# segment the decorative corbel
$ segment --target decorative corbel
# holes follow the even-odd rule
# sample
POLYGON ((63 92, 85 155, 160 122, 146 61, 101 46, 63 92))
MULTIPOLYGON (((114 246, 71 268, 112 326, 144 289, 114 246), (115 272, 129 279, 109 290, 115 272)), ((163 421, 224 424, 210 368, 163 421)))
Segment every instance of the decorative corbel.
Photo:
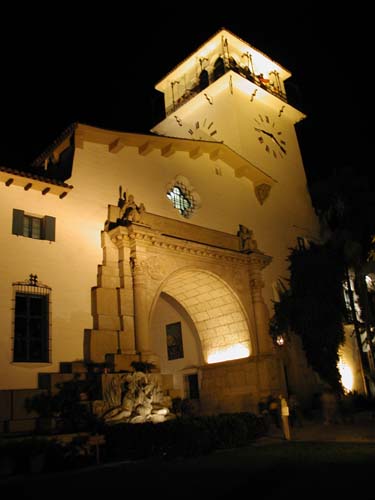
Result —
POLYGON ((263 183, 255 186, 255 194, 257 199, 262 206, 263 204, 268 197, 271 189, 271 185, 263 183))

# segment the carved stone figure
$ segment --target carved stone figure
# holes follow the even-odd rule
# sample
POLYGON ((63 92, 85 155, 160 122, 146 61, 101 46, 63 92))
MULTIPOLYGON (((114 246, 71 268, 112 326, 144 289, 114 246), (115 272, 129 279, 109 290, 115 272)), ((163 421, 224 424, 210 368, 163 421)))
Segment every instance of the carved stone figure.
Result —
POLYGON ((142 223, 143 214, 146 212, 145 205, 142 202, 139 206, 135 203, 133 194, 127 195, 126 191, 123 194, 121 185, 119 189, 120 195, 118 202, 118 206, 120 209, 119 219, 121 223, 128 223, 133 222, 138 223, 142 223))
POLYGON ((240 251, 244 252, 245 253, 249 253, 252 251, 257 250, 257 244, 255 240, 253 238, 253 231, 248 228, 245 226, 240 224, 239 227, 237 234, 240 240, 240 251))
POLYGON ((122 209, 126 202, 126 198, 127 196, 125 191, 123 194, 122 190, 122 186, 119 186, 119 195, 118 206, 121 210, 122 209))
POLYGON ((121 392, 122 390, 121 386, 123 382, 121 375, 114 377, 105 377, 103 384, 103 397, 104 401, 108 406, 110 408, 115 408, 121 405, 121 392))

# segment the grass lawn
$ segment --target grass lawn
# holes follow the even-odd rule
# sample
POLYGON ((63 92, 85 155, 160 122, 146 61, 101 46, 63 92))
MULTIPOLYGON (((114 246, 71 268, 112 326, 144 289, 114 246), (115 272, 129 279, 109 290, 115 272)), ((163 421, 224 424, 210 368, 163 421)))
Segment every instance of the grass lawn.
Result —
POLYGON ((189 459, 161 460, 156 459, 118 464, 107 464, 101 467, 60 473, 18 477, 0 482, 0 493, 7 499, 6 492, 14 498, 74 498, 78 496, 85 499, 100 498, 119 498, 140 500, 158 498, 188 499, 241 498, 268 499, 293 498, 340 499, 347 498, 374 499, 375 495, 371 491, 372 479, 375 475, 375 443, 364 444, 350 443, 284 442, 277 444, 254 446, 218 451, 209 455, 189 459))

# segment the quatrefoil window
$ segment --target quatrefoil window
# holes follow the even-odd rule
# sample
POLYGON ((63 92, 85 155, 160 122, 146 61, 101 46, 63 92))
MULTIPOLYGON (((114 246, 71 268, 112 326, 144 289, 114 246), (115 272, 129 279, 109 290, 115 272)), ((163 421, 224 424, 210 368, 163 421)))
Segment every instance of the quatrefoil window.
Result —
POLYGON ((191 212, 192 206, 191 201, 186 197, 184 195, 178 186, 174 186, 171 191, 167 192, 167 196, 172 202, 174 207, 179 210, 180 214, 186 217, 187 217, 190 212, 191 212))
POLYGON ((167 198, 171 201, 173 205, 179 212, 183 217, 187 218, 191 217, 196 208, 200 207, 200 198, 198 194, 191 185, 188 179, 182 176, 177 176, 174 181, 168 184, 167 189, 167 198))

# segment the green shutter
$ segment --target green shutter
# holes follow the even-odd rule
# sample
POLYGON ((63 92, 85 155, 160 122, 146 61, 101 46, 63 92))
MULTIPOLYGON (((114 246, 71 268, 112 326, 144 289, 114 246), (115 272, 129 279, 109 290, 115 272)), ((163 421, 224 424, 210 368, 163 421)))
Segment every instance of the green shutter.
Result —
POLYGON ((55 218, 50 216, 45 216, 44 219, 44 239, 47 240, 51 241, 55 241, 55 218))
POLYGON ((23 235, 24 215, 24 211, 22 210, 17 209, 13 209, 12 233, 12 234, 19 235, 23 235))

